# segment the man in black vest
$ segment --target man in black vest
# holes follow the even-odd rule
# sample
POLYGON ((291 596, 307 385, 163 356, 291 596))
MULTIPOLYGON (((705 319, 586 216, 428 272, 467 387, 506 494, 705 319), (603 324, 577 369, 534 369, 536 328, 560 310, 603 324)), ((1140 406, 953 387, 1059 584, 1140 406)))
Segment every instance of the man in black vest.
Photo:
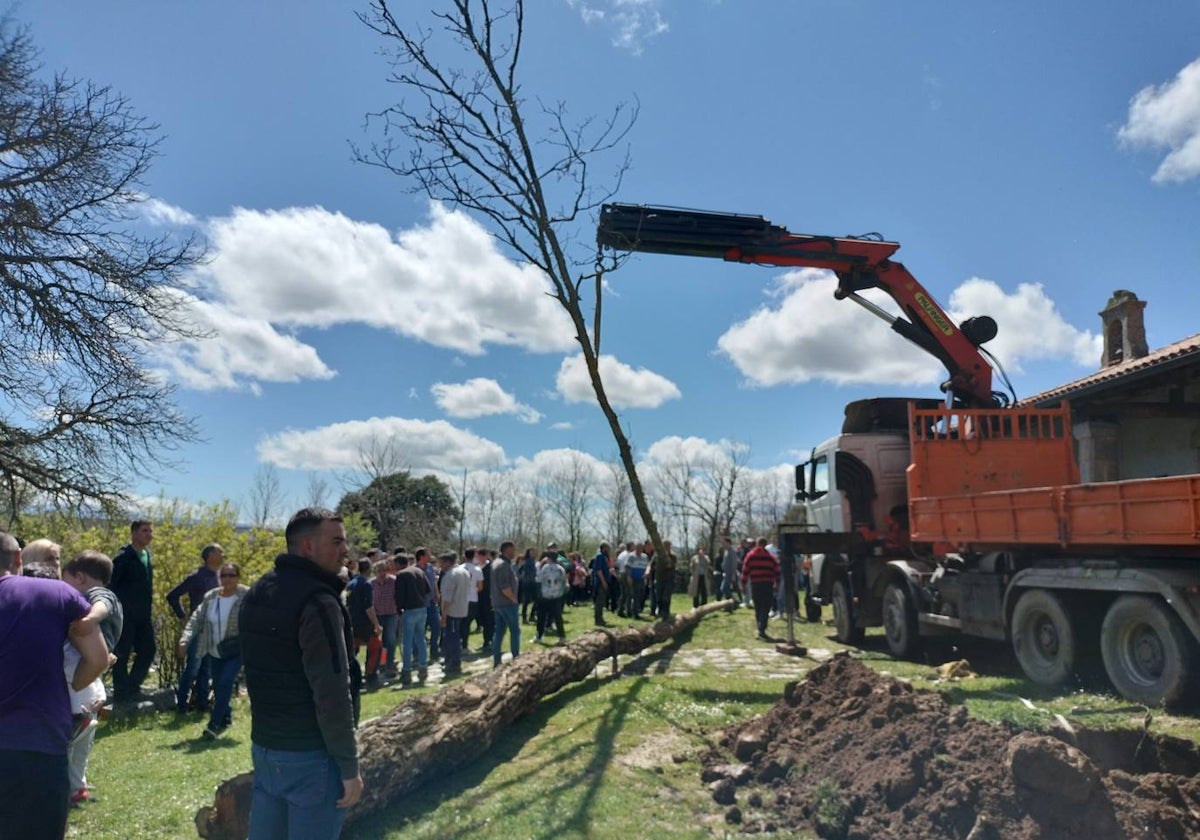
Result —
POLYGON ((348 808, 358 802, 363 790, 355 738, 360 677, 357 661, 347 653, 354 649, 350 620, 339 598, 344 585, 338 574, 348 550, 342 519, 326 509, 306 508, 293 515, 285 531, 288 553, 276 557, 274 569, 262 577, 245 597, 239 622, 243 661, 251 704, 254 781, 248 840, 267 838, 337 838, 348 808), (296 791, 318 791, 318 795, 297 796, 296 791))

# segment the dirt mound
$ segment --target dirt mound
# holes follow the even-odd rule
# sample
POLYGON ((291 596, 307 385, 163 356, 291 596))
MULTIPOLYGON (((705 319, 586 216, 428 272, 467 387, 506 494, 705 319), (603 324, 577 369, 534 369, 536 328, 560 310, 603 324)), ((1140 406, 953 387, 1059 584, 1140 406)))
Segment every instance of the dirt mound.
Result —
POLYGON ((1200 837, 1200 752, 1188 742, 1133 733, 1076 733, 1074 746, 1052 736, 1013 731, 970 718, 963 707, 950 705, 942 696, 881 675, 842 655, 813 670, 803 682, 788 684, 783 700, 763 716, 725 732, 718 748, 706 757, 704 775, 716 802, 726 806, 725 819, 749 832, 810 830, 825 838, 923 840, 1032 840, 1200 837))

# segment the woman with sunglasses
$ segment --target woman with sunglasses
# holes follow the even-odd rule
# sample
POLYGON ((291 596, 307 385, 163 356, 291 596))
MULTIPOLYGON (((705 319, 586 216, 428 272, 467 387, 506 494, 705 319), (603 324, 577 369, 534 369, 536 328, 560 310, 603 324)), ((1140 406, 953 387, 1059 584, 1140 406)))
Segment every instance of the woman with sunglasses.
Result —
POLYGON ((240 583, 240 566, 232 562, 222 565, 219 576, 220 586, 206 593, 200 605, 187 620, 178 645, 181 657, 185 655, 188 643, 199 633, 198 653, 208 664, 211 672, 214 694, 210 720, 201 737, 210 740, 216 739, 232 722, 230 706, 234 682, 242 664, 238 636, 238 618, 242 600, 250 588, 240 583))

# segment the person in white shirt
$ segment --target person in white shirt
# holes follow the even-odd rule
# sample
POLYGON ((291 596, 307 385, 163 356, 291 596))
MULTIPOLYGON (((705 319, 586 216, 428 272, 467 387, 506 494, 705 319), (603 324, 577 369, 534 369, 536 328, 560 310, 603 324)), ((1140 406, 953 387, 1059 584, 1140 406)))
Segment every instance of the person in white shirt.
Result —
POLYGON ((461 642, 463 652, 469 652, 469 638, 472 625, 477 624, 479 616, 479 598, 483 588, 483 573, 476 561, 477 548, 469 547, 464 552, 464 560, 462 565, 466 567, 469 573, 473 584, 469 591, 467 620, 462 627, 461 642))

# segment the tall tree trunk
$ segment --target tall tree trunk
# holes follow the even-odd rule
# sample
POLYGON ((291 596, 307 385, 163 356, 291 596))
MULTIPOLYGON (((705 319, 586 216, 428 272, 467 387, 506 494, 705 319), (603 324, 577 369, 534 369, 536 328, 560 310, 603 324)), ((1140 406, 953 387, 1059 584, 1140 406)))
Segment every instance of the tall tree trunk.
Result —
MULTIPOLYGON (((411 698, 389 713, 362 726, 359 731, 360 770, 365 782, 364 796, 348 815, 349 823, 376 812, 428 782, 443 777, 485 755, 508 723, 535 709, 541 699, 571 683, 587 678, 605 658, 612 657, 615 674, 616 656, 634 654, 696 626, 704 616, 734 606, 732 601, 719 601, 679 615, 673 621, 615 631, 592 631, 563 647, 527 652, 504 666, 432 694, 411 698)), ((219 784, 213 806, 200 808, 195 819, 199 836, 208 840, 240 840, 247 835, 253 773, 245 773, 219 784)))

